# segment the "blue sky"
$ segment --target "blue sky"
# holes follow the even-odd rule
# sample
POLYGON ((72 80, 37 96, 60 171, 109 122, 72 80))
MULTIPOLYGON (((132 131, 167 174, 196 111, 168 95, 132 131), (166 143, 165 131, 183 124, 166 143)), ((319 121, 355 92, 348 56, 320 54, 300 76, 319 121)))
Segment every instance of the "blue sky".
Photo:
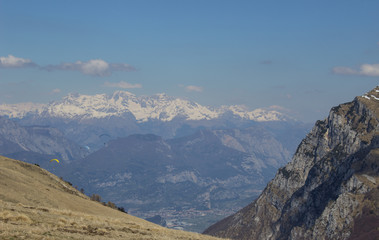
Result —
POLYGON ((312 122, 326 117, 330 108, 340 103, 349 101, 379 84, 379 1, 292 1, 190 0, 80 1, 34 1, 0 0, 0 103, 36 102, 44 103, 61 98, 69 93, 75 92, 83 94, 110 93, 116 90, 126 90, 141 96, 161 93, 193 100, 201 104, 213 106, 243 104, 252 109, 263 107, 279 106, 300 120, 312 122))

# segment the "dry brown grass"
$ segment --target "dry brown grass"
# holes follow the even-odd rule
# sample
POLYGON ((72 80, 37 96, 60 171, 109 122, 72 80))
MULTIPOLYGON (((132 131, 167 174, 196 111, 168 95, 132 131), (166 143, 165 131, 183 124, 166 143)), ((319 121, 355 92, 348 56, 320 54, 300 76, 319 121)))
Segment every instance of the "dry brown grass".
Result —
POLYGON ((168 229, 110 208, 93 201, 52 174, 36 166, 7 158, 0 157, 0 239, 217 239, 212 237, 199 234, 168 229))

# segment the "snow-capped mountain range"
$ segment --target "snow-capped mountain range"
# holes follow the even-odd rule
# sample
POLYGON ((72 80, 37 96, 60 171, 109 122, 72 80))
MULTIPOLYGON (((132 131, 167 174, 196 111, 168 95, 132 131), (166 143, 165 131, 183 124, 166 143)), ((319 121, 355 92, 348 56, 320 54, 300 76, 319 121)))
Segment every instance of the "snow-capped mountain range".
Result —
POLYGON ((138 96, 126 91, 116 91, 112 95, 102 94, 90 95, 70 94, 59 101, 55 101, 48 104, 20 103, 18 104, 4 104, 0 105, 0 116, 6 116, 10 118, 17 118, 21 119, 27 116, 54 117, 68 119, 101 119, 115 116, 117 117, 132 113, 138 123, 142 123, 152 120, 158 120, 163 122, 167 122, 171 121, 175 118, 181 118, 184 120, 210 120, 219 118, 226 114, 246 120, 261 121, 285 121, 292 118, 276 110, 263 109, 263 108, 250 111, 244 106, 237 105, 229 106, 222 106, 218 108, 207 107, 191 101, 180 98, 171 97, 165 94, 158 94, 151 96, 138 96))

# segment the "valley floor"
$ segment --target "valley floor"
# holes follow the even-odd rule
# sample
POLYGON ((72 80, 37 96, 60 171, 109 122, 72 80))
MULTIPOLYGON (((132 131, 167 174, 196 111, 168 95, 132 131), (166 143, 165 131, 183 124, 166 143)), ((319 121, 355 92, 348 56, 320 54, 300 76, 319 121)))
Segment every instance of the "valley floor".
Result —
POLYGON ((233 214, 239 210, 238 208, 227 211, 222 209, 200 210, 193 209, 183 210, 166 209, 159 211, 139 212, 135 212, 128 210, 132 215, 137 216, 144 219, 152 217, 158 215, 162 217, 166 222, 168 228, 188 231, 201 233, 209 226, 226 217, 233 214))

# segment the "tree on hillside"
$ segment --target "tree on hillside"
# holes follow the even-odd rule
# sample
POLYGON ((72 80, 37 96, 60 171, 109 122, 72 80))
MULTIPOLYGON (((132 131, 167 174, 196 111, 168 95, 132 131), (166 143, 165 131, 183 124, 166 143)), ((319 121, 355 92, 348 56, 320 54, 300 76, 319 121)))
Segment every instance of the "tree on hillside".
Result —
POLYGON ((101 202, 101 196, 97 194, 92 194, 90 198, 90 199, 94 201, 101 202))

